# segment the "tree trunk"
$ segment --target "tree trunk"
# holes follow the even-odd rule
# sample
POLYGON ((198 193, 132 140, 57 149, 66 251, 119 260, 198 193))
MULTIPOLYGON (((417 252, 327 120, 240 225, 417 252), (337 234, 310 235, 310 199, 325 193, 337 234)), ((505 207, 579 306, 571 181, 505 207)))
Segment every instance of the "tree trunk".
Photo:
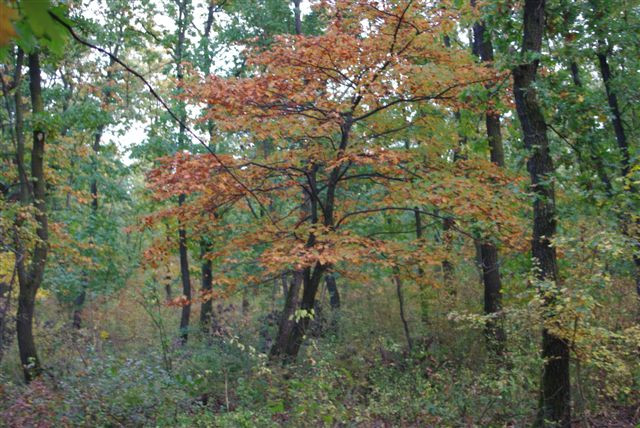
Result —
POLYGON ((21 251, 18 267, 19 290, 17 320, 17 332, 19 352, 25 378, 28 383, 41 373, 41 366, 37 355, 33 332, 33 320, 35 308, 35 297, 43 279, 48 250, 48 223, 46 211, 46 187, 44 171, 44 156, 46 136, 38 119, 44 112, 44 107, 41 86, 41 73, 38 52, 29 55, 29 65, 30 87, 33 114, 35 118, 33 136, 33 145, 31 157, 31 175, 33 182, 33 205, 35 209, 36 231, 37 239, 32 255, 32 259, 27 271, 23 260, 24 252, 21 251))
MULTIPOLYGON (((429 322, 429 301, 427 293, 427 289, 425 285, 422 281, 419 281, 419 296, 420 308, 421 320, 424 325, 427 325, 429 322)), ((419 242, 422 238, 423 234, 423 229, 421 215, 417 206, 414 209, 415 226, 416 230, 416 238, 419 242)), ((418 267, 418 274, 421 279, 424 275, 424 271, 422 267, 418 267)))
MULTIPOLYGON (((457 292, 453 279, 454 279, 454 266, 452 262, 447 256, 442 262, 443 281, 445 289, 447 290, 451 296, 456 296, 457 292)), ((446 217, 443 221, 443 242, 447 252, 447 254, 451 254, 452 229, 455 223, 454 219, 450 217, 446 217)))
POLYGON ((300 4, 301 0, 293 0, 294 8, 294 26, 295 34, 297 35, 301 35, 301 13, 300 4))
POLYGON ((325 276, 325 282, 330 298, 330 305, 333 311, 340 309, 341 303, 339 291, 337 286, 335 277, 333 273, 327 273, 325 276))
MULTIPOLYGON (((612 75, 608 61, 608 54, 606 49, 597 54, 601 76, 604 83, 608 104, 611 111, 611 123, 615 132, 616 140, 621 156, 621 173, 622 177, 625 181, 625 189, 631 192, 637 192, 637 188, 632 182, 627 186, 626 180, 630 179, 629 174, 631 170, 631 163, 629 147, 616 94, 611 85, 612 75)), ((630 237, 634 246, 633 260, 635 269, 635 280, 637 297, 640 299, 640 240, 638 239, 637 232, 630 232, 629 227, 630 219, 622 218, 624 235, 631 235, 630 237)), ((599 41, 600 48, 605 48, 606 44, 602 41, 599 41)), ((636 228, 640 230, 640 221, 636 220, 636 228)))
MULTIPOLYGON (((535 59, 531 62, 516 66, 513 71, 515 102, 523 133, 525 146, 531 152, 527 165, 535 198, 533 205, 534 218, 532 244, 532 256, 536 265, 538 280, 551 282, 553 289, 543 292, 544 304, 547 309, 554 306, 555 300, 554 296, 557 292, 558 269, 556 262, 556 251, 552 244, 556 229, 555 195, 553 186, 549 181, 554 168, 550 152, 544 116, 534 88, 539 60, 535 59)), ((545 360, 543 368, 540 407, 536 425, 543 426, 550 424, 556 426, 569 427, 571 423, 571 404, 568 342, 557 336, 545 326, 543 330, 542 356, 545 360)), ((524 9, 524 30, 522 52, 524 58, 536 57, 540 54, 544 27, 545 0, 525 0, 524 9)), ((545 317, 548 322, 553 322, 548 312, 545 317)))
POLYGON ((326 267, 317 263, 313 268, 305 268, 303 276, 303 290, 302 299, 300 303, 300 310, 303 311, 300 317, 296 320, 288 338, 286 338, 283 356, 285 362, 293 362, 298 354, 305 335, 313 316, 313 310, 315 306, 315 299, 321 280, 324 271, 326 267))
POLYGON ((203 301, 201 305, 200 318, 200 324, 203 332, 210 332, 212 326, 213 308, 213 303, 211 298, 212 284, 212 261, 204 256, 212 249, 210 243, 205 239, 201 239, 201 270, 202 280, 201 285, 203 301))
MULTIPOLYGON (((180 333, 181 343, 184 344, 188 341, 188 330, 190 321, 191 303, 191 285, 189 267, 186 231, 183 225, 180 225, 179 230, 179 248, 180 268, 182 284, 182 294, 186 301, 182 306, 180 324, 180 333)), ((179 204, 181 207, 184 202, 185 198, 184 194, 179 195, 179 204)))
MULTIPOLYGON (((485 332, 489 349, 499 355, 503 354, 506 339, 506 335, 503 328, 501 282, 498 251, 495 245, 487 239, 479 245, 479 252, 484 290, 484 313, 492 317, 486 322, 485 332)), ((502 169, 505 165, 504 154, 501 131, 500 118, 498 114, 488 110, 485 115, 486 132, 489 144, 491 161, 502 169)), ((474 39, 473 44, 473 52, 483 63, 489 63, 493 61, 493 48, 490 37, 483 22, 476 22, 473 26, 474 39)), ((472 4, 474 7, 476 1, 472 0, 472 4)))
POLYGON ((399 270, 397 266, 394 266, 393 271, 393 278, 396 286, 396 290, 399 306, 399 312, 403 327, 404 334, 406 339, 409 351, 413 350, 412 349, 412 341, 407 320, 406 319, 404 301, 402 289, 402 283, 401 279, 399 275, 399 270))
POLYGON ((294 318, 296 309, 298 308, 299 291, 303 281, 303 271, 296 271, 293 275, 290 285, 287 290, 283 312, 280 320, 278 332, 276 339, 270 351, 270 359, 274 360, 282 357, 285 353, 287 342, 293 331, 295 324, 294 318))

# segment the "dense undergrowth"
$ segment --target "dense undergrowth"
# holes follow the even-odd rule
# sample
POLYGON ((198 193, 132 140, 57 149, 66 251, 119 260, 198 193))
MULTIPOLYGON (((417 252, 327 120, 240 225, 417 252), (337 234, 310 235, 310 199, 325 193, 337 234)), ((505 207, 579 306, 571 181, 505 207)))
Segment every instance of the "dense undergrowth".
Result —
MULTIPOLYGON (((135 286, 116 295, 97 300, 85 310, 86 325, 81 331, 70 330, 67 312, 51 297, 40 298, 37 329, 46 363, 46 375, 27 387, 23 384, 16 350, 11 349, 2 363, 2 419, 7 426, 200 426, 204 427, 305 426, 528 426, 535 417, 542 360, 538 354, 539 318, 534 304, 507 312, 508 351, 503 358, 489 357, 480 323, 470 314, 477 296, 432 296, 432 317, 426 325, 421 324, 417 306, 408 308, 414 349, 408 351, 391 287, 372 288, 378 292, 353 291, 344 286, 344 309, 329 314, 328 304, 323 310, 325 322, 307 342, 296 364, 284 366, 269 363, 266 352, 275 328, 263 316, 278 301, 256 301, 244 315, 232 297, 217 307, 220 331, 212 336, 193 329, 187 346, 181 348, 175 339, 176 309, 150 300, 135 286), (333 331, 327 328, 330 322, 338 328, 333 331)), ((577 426, 633 426, 639 397, 640 367, 609 348, 610 356, 573 365, 577 426)), ((623 295, 621 287, 611 292, 623 295)))

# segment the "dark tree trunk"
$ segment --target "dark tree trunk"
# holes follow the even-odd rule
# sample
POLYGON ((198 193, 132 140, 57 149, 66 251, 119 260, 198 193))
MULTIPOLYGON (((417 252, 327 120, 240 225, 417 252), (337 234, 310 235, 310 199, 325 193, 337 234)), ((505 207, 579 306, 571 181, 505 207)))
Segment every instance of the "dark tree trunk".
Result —
POLYGON ((74 301, 74 309, 72 319, 72 324, 75 330, 79 330, 82 325, 82 309, 84 305, 86 296, 86 291, 83 289, 76 297, 74 301))
POLYGON ((312 268, 305 268, 303 275, 303 292, 300 304, 300 310, 305 313, 295 321, 289 336, 286 340, 283 355, 285 362, 293 362, 297 356, 310 323, 312 319, 312 315, 315 304, 315 297, 317 293, 325 267, 321 265, 317 264, 312 268))
POLYGON ((297 35, 301 35, 301 15, 300 4, 301 0, 293 0, 294 8, 294 24, 295 28, 294 28, 296 36, 297 35))
POLYGON ((203 301, 201 305, 200 318, 200 324, 203 332, 209 332, 211 328, 213 319, 213 303, 211 298, 212 284, 212 261, 205 256, 210 251, 211 247, 210 243, 205 238, 201 242, 201 285, 203 301))
MULTIPOLYGON (((495 353, 499 355, 503 354, 506 339, 506 335, 502 326, 502 301, 498 251, 496 247, 492 242, 486 240, 479 245, 479 252, 484 290, 484 313, 492 317, 487 322, 485 331, 489 348, 495 353)), ((502 168, 505 166, 504 153, 501 131, 500 118, 497 113, 488 110, 485 115, 486 130, 490 151, 490 158, 493 163, 502 168)), ((474 38, 473 43, 473 52, 483 63, 489 63, 493 61, 493 48, 490 37, 483 22, 476 22, 473 27, 474 38)), ((471 1, 474 6, 475 1, 471 1)))
MULTIPOLYGON (((629 146, 623 125, 622 118, 618 103, 617 96, 611 85, 612 75, 608 62, 607 52, 604 51, 597 54, 601 76, 604 83, 609 107, 611 111, 611 122, 615 132, 616 140, 622 161, 621 164, 622 176, 626 177, 629 173, 631 165, 630 160, 629 146)), ((605 43, 601 41, 600 45, 604 47, 605 43)))
MULTIPOLYGON (((179 224, 179 251, 180 267, 182 286, 182 294, 186 301, 181 310, 180 329, 180 335, 181 343, 184 344, 188 341, 188 330, 190 322, 191 304, 191 286, 188 256, 187 237, 186 230, 183 224, 179 224)), ((180 0, 178 4, 177 31, 177 40, 175 50, 175 56, 176 76, 178 81, 182 83, 183 77, 183 64, 186 34, 188 23, 189 25, 188 12, 188 5, 186 0, 180 0)), ((184 150, 185 146, 186 128, 186 121, 187 117, 184 102, 180 101, 180 121, 178 135, 178 142, 177 146, 178 150, 184 150)), ((184 194, 180 194, 178 202, 180 208, 184 203, 186 198, 184 194)))
MULTIPOLYGON (((450 258, 447 256, 442 262, 443 281, 445 289, 447 290, 451 296, 456 296, 457 292, 453 279, 454 279, 454 266, 450 258)), ((450 255, 451 251, 452 229, 456 221, 451 217, 446 217, 443 221, 443 241, 448 255, 450 255)))
POLYGON ((332 310, 336 310, 340 309, 341 303, 339 291, 337 286, 335 277, 333 273, 327 273, 325 276, 325 282, 327 289, 329 293, 330 301, 330 305, 332 310))
MULTIPOLYGON (((188 338, 188 330, 190 321, 191 303, 191 285, 189 267, 186 231, 183 225, 180 225, 179 231, 179 248, 180 268, 182 284, 182 294, 186 301, 181 310, 180 329, 180 337, 183 344, 187 342, 188 338)), ((179 205, 181 206, 184 202, 185 198, 184 194, 179 195, 179 205)))
POLYGON ((498 355, 503 355, 505 345, 506 335, 502 326, 503 320, 501 298, 501 280, 499 270, 498 252, 494 244, 487 242, 480 245, 480 252, 482 259, 482 275, 484 287, 484 313, 493 317, 486 321, 485 332, 489 349, 498 355))
MULTIPOLYGON (((427 288, 421 280, 419 282, 419 296, 421 319, 422 323, 426 325, 429 323, 429 302, 427 294, 427 288)), ((416 230, 416 239, 421 243, 418 245, 422 245, 421 241, 423 234, 423 229, 421 215, 420 211, 417 206, 414 209, 415 226, 416 230)), ((421 279, 424 275, 424 271, 422 267, 418 267, 418 274, 421 279)))
MULTIPOLYGON (((555 305, 555 295, 557 292, 558 270, 556 262, 556 251, 551 241, 556 233, 556 219, 554 186, 549 182, 554 167, 550 152, 544 116, 534 88, 539 60, 535 59, 531 62, 516 66, 513 71, 515 102, 523 133, 525 146, 531 152, 527 165, 535 198, 533 205, 534 222, 533 226, 532 255, 536 265, 538 280, 551 282, 553 289, 543 292, 544 304, 549 309, 555 305)), ((543 426, 550 424, 556 426, 569 427, 571 423, 571 405, 569 359, 569 345, 563 338, 557 336, 546 327, 543 327, 542 356, 545 361, 543 369, 540 405, 537 424, 543 426)), ((524 29, 522 54, 527 57, 540 54, 544 29, 545 0, 525 0, 524 11, 524 29)), ((549 322, 553 322, 548 312, 545 316, 549 322)))
MULTIPOLYGON (((35 295, 43 279, 48 250, 48 223, 46 211, 46 187, 44 171, 45 133, 41 128, 36 127, 33 132, 33 145, 31 157, 31 171, 33 194, 33 205, 35 209, 35 218, 37 226, 36 233, 38 239, 33 250, 31 262, 27 270, 23 258, 25 253, 21 252, 18 267, 19 290, 17 320, 17 334, 20 357, 26 382, 30 382, 41 373, 41 367, 37 354, 33 334, 33 320, 35 308, 35 295)), ((29 67, 31 102, 34 116, 39 116, 44 113, 44 109, 41 86, 41 73, 38 52, 29 55, 29 67)))
POLYGON ((408 324, 405 313, 404 299, 403 295, 402 286, 402 281, 399 275, 399 269, 394 266, 393 271, 393 278, 396 286, 396 290, 399 306, 399 312, 400 316, 403 326, 404 335, 407 342, 408 350, 411 351, 413 346, 408 324))
POLYGON ((298 307, 299 291, 303 281, 303 271, 296 271, 293 275, 290 285, 287 290, 283 312, 280 320, 278 332, 276 339, 270 351, 270 358, 274 360, 278 359, 285 355, 288 341, 292 334, 295 324, 295 312, 298 307))
MULTIPOLYGON (((601 76, 604 83, 608 104, 611 111, 611 122, 615 133, 617 145, 621 155, 621 175, 626 180, 630 179, 629 174, 631 170, 631 163, 629 147, 618 102, 617 96, 612 87, 611 81, 613 77, 610 68, 608 61, 608 53, 606 49, 597 54, 601 76)), ((634 241, 634 249, 633 260, 635 268, 635 273, 636 293, 640 300, 640 241, 637 236, 631 236, 632 243, 634 241)), ((623 229, 626 235, 631 235, 628 225, 631 221, 627 218, 622 219, 624 224, 623 229)), ((624 187, 634 193, 638 191, 637 186, 630 184, 624 187)), ((599 41, 600 47, 605 48, 606 44, 602 41, 599 41)), ((636 225, 640 230, 640 221, 636 220, 636 225)))

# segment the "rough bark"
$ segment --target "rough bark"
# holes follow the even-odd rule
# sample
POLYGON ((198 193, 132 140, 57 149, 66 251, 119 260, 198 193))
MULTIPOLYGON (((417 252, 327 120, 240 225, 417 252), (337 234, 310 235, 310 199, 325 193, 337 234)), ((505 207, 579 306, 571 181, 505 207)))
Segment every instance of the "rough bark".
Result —
MULTIPOLYGON (((545 322, 554 322, 548 311, 554 306, 554 295, 557 291, 558 271, 556 260, 556 251, 551 242, 556 232, 555 192, 549 176, 554 172, 554 165, 550 154, 547 127, 534 85, 536 79, 544 29, 545 15, 545 0, 525 0, 523 21, 524 27, 522 52, 525 57, 534 59, 530 62, 516 66, 513 71, 515 103, 523 134, 525 147, 531 152, 527 165, 535 199, 533 205, 533 225, 532 256, 536 265, 538 279, 550 283, 552 288, 543 293, 545 308, 545 322)), ((543 368, 540 403, 537 425, 570 427, 571 422, 571 405, 569 359, 569 345, 564 339, 556 335, 544 325, 542 335, 542 356, 545 360, 543 368)))

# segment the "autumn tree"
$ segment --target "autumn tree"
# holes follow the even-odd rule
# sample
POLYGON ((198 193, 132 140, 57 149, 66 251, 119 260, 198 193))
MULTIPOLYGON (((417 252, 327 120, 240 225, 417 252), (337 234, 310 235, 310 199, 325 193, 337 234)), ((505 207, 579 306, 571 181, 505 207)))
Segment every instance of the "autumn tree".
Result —
MULTIPOLYGON (((452 168, 443 155, 456 137, 442 128, 443 112, 466 102, 460 98, 466 86, 489 82, 497 76, 485 67, 479 67, 465 50, 441 51, 441 34, 448 29, 455 10, 410 1, 386 5, 363 2, 342 1, 321 4, 329 24, 323 36, 283 36, 266 52, 257 51, 249 57, 250 78, 209 77, 204 84, 189 87, 189 94, 210 106, 207 117, 249 145, 269 138, 274 146, 271 156, 261 161, 249 159, 219 165, 214 176, 204 180, 221 191, 217 197, 249 211, 275 200, 290 200, 301 186, 310 206, 305 217, 291 215, 300 207, 283 205, 279 211, 256 217, 253 225, 236 226, 246 230, 217 254, 230 257, 242 248, 261 246, 260 260, 266 276, 287 269, 302 271, 302 298, 293 329, 276 338, 270 355, 290 361, 296 357, 313 316, 316 294, 324 274, 335 266, 373 263, 415 271, 415 265, 427 266, 444 260, 442 252, 415 252, 414 241, 403 246, 359 234, 357 223, 385 214, 414 213, 415 205, 423 215, 444 218, 442 212, 457 219, 454 229, 463 232, 470 219, 484 219, 481 194, 494 194, 489 206, 509 198, 510 191, 503 185, 510 181, 487 162, 476 158, 459 162, 452 168), (220 180, 223 176, 230 187, 222 192, 220 180), (404 139, 409 141, 409 150, 405 149, 404 139)), ((153 188, 162 188, 166 196, 186 187, 174 167, 160 169, 150 178, 153 188)), ((507 214, 501 219, 491 219, 501 229, 497 236, 513 234, 507 214)), ((220 160, 207 154, 199 161, 205 165, 220 160)), ((203 193, 199 182, 192 191, 203 193)), ((218 206, 211 201, 204 206, 218 206)))

